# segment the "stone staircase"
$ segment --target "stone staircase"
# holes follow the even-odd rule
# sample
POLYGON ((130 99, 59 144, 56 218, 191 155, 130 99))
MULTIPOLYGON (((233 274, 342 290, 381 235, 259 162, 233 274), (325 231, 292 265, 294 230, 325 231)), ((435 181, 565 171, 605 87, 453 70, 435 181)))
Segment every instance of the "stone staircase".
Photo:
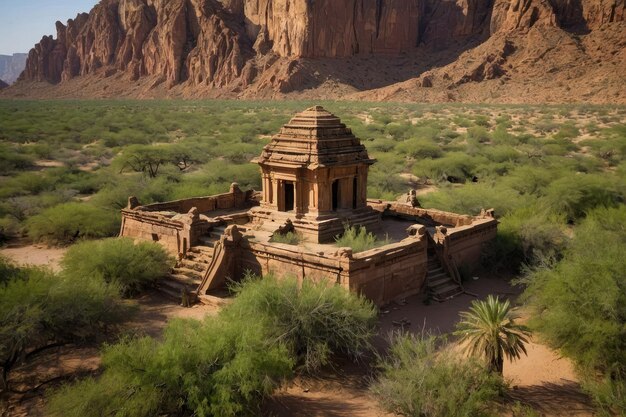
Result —
POLYGON ((439 302, 445 301, 463 293, 463 288, 453 280, 444 269, 436 254, 429 249, 428 256, 427 288, 433 299, 439 302))
POLYGON ((186 257, 178 261, 169 275, 159 282, 158 288, 160 292, 173 299, 184 304, 192 304, 199 300, 199 286, 208 270, 212 260, 215 246, 224 232, 226 225, 212 228, 208 235, 200 237, 200 244, 192 247, 189 249, 186 257), (184 301, 185 295, 186 295, 188 300, 184 301))

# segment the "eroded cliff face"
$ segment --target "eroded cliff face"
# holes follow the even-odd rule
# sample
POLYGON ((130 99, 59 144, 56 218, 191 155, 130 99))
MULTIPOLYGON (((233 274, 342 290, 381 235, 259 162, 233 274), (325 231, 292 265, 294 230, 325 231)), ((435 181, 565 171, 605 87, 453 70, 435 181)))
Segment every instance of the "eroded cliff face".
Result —
MULTIPOLYGON (((44 37, 30 53, 21 81, 44 81, 57 84, 90 74, 105 78, 121 74, 131 81, 141 81, 153 87, 182 85, 239 91, 251 86, 283 92, 296 90, 311 77, 304 63, 317 59, 348 59, 352 57, 380 57, 413 54, 428 48, 441 50, 450 45, 469 45, 541 28, 587 33, 608 24, 624 21, 626 0, 298 0, 103 0, 88 14, 81 14, 64 25, 57 21, 57 38, 44 37)), ((484 67, 485 77, 496 78, 506 74, 505 61, 513 46, 501 39, 484 67)), ((470 80, 483 77, 472 75, 470 80)))

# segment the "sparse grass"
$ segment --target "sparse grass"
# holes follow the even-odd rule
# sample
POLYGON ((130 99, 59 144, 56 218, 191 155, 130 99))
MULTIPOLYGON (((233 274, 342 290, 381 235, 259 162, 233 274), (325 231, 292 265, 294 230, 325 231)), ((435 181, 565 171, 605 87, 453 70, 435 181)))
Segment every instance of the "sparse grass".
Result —
POLYGON ((367 231, 366 228, 358 226, 346 226, 342 235, 336 237, 335 239, 337 247, 351 247, 354 253, 366 251, 372 249, 386 245, 392 242, 387 236, 385 239, 380 240, 372 233, 367 231))
POLYGON ((303 241, 303 237, 302 234, 295 232, 289 232, 282 234, 278 233, 274 233, 269 242, 291 245, 297 245, 303 241))

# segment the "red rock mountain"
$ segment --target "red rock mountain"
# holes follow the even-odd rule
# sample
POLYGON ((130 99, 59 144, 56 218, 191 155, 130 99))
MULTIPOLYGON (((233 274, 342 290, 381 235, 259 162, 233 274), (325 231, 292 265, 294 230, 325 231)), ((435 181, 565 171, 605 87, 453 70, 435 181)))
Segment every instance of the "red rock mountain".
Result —
POLYGON ((103 0, 88 13, 80 14, 65 25, 57 21, 57 38, 45 37, 30 52, 25 70, 16 85, 4 91, 3 95, 74 97, 130 96, 135 97, 272 97, 350 98, 375 100, 544 102, 561 101, 626 102, 626 43, 625 0, 103 0))

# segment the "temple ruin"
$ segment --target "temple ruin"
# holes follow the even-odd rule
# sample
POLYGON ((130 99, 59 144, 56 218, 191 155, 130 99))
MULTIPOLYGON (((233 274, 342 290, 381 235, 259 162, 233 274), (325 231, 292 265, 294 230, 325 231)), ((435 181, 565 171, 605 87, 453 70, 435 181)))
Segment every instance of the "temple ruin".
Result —
POLYGON ((142 205, 132 196, 122 213, 121 236, 158 242, 179 259, 172 273, 159 285, 162 291, 179 299, 183 297, 207 303, 221 303, 229 280, 236 281, 249 272, 261 275, 293 276, 338 285, 362 294, 379 305, 426 290, 435 300, 444 300, 463 292, 460 269, 471 271, 478 266, 484 245, 496 236, 497 223, 491 210, 484 211, 477 217, 415 207, 409 197, 405 203, 367 199, 367 180, 369 167, 375 163, 365 148, 340 119, 317 105, 294 116, 271 141, 254 161, 261 167, 262 191, 243 191, 234 183, 226 194, 146 205, 142 205), (368 231, 391 239, 389 244, 355 254, 351 248, 338 248, 334 239, 342 233, 346 225, 365 227, 368 231), (273 242, 273 236, 289 231, 296 233, 303 239, 296 245, 273 242))

